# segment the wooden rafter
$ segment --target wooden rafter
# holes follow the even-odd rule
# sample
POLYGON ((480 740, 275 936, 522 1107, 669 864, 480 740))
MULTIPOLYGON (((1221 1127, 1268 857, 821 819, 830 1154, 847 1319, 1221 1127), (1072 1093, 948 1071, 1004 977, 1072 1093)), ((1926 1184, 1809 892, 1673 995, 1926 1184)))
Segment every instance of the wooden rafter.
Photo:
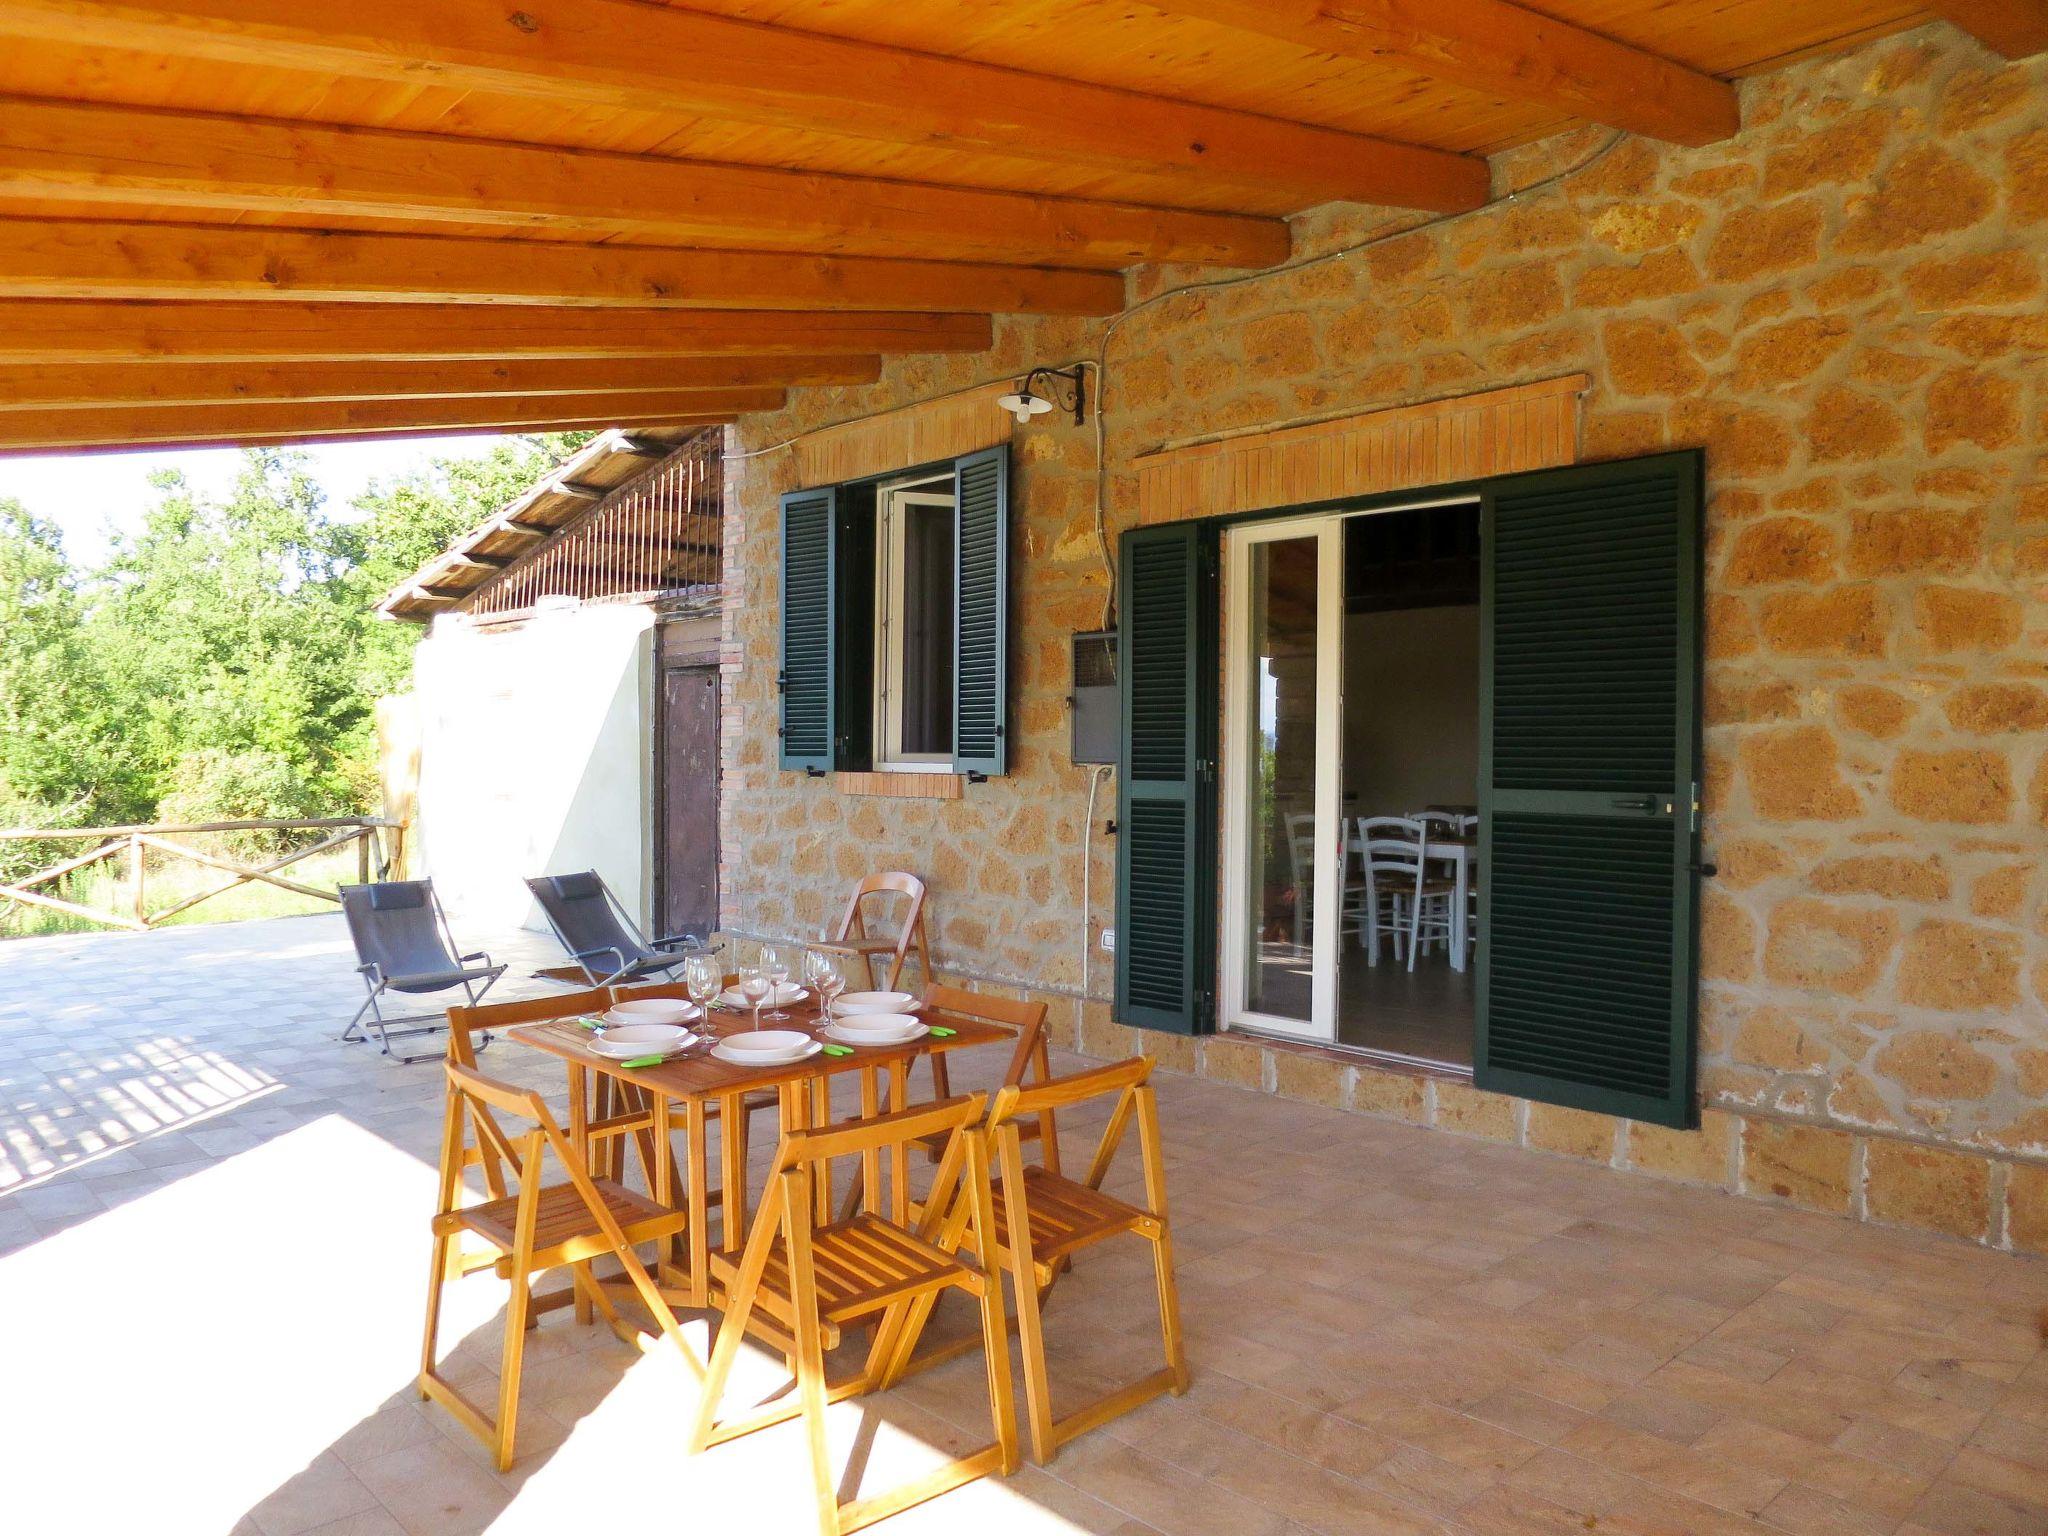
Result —
POLYGON ((1689 145, 1701 145, 1730 136, 1740 125, 1739 107, 1731 85, 1683 65, 1502 0, 1421 3, 1417 0, 1146 0, 1161 11, 1200 18, 1332 54, 1394 64, 1492 97, 1535 103, 1569 115, 1689 145))
POLYGON ((1929 0, 1928 9, 1959 27, 2008 59, 2021 59, 2048 49, 2048 0, 1929 0))
POLYGON ((168 56, 516 96, 570 110, 629 109, 710 117, 895 144, 974 150, 1016 159, 1140 174, 1160 182, 1291 189, 1308 202, 1337 198, 1439 210, 1474 207, 1488 196, 1488 169, 1482 161, 1410 144, 978 63, 628 0, 532 0, 531 8, 513 11, 444 0, 193 0, 172 10, 128 0, 0 0, 0 36, 89 47, 117 46, 168 56))
POLYGON ((500 241, 381 234, 330 234, 140 223, 0 219, 0 298, 179 300, 289 298, 321 302, 406 302, 586 305, 598 307, 1017 312, 1080 315, 1111 314, 1123 304, 1124 283, 1118 274, 1065 269, 874 258, 525 243, 512 260, 500 241))
POLYGON ((338 305, 276 301, 169 303, 26 300, 0 302, 0 361, 64 363, 147 359, 202 361, 497 359, 766 355, 810 356, 825 351, 896 353, 982 351, 991 344, 991 324, 986 315, 752 311, 668 311, 391 304, 338 305))
POLYGON ((763 399, 778 397, 783 386, 868 383, 879 375, 879 358, 655 358, 547 359, 447 363, 323 362, 269 365, 221 363, 115 363, 58 367, 0 363, 0 408, 57 408, 103 405, 197 405, 263 401, 302 401, 456 397, 501 394, 524 396, 702 390, 718 395, 754 390, 763 399))
POLYGON ((736 416, 733 410, 703 410, 700 395, 651 393, 641 395, 551 396, 530 400, 498 395, 473 399, 249 404, 194 409, 132 406, 65 410, 0 412, 0 453, 170 443, 291 441, 421 430, 558 430, 620 423, 695 426, 724 424, 736 416))
POLYGON ((1290 232, 1278 219, 530 146, 433 136, 63 102, 0 100, 0 196, 94 204, 136 204, 223 214, 259 212, 314 226, 343 218, 431 221, 474 230, 539 228, 568 239, 628 234, 653 243, 1120 268, 1146 260, 1259 267, 1286 259, 1290 232))

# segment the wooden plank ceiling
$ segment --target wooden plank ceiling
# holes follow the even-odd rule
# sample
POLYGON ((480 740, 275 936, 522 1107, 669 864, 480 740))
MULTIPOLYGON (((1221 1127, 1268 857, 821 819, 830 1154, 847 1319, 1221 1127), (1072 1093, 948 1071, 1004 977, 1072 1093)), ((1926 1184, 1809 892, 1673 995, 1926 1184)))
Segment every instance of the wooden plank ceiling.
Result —
POLYGON ((702 425, 777 406, 788 388, 871 380, 885 354, 983 349, 994 313, 1107 314, 1122 306, 1122 270, 1144 261, 1255 268, 1287 259, 1289 213, 1337 198, 1448 212, 1486 200, 1489 153, 1588 121, 1697 145, 1738 129, 1734 78, 1944 16, 2011 56, 2048 47, 2048 0, 1591 0, 1542 0, 1542 13, 1504 0, 898 0, 525 0, 525 10, 451 0, 200 0, 172 8, 115 0, 0 0, 0 451, 606 424, 702 425))

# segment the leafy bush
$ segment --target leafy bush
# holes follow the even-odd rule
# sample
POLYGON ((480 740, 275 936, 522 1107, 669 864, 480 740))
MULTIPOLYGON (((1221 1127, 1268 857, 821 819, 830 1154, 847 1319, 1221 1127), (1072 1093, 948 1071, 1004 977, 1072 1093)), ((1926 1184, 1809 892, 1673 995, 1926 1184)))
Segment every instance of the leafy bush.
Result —
MULTIPOLYGON (((290 820, 329 814, 316 792, 281 754, 257 748, 234 751, 212 748, 183 753, 171 772, 168 790, 158 805, 157 818, 167 823, 184 824, 236 820, 290 820)), ((251 831, 218 835, 221 845, 246 853, 271 853, 304 839, 304 834, 251 831)))

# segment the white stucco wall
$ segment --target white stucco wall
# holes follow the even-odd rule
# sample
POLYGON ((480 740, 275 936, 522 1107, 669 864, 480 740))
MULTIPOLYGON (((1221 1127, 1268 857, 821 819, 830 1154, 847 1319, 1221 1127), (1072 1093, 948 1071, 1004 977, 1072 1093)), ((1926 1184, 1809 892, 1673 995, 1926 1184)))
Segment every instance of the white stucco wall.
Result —
POLYGON ((528 876, 596 868, 644 927, 652 902, 651 836, 654 615, 648 608, 601 605, 538 616, 519 629, 486 631, 440 624, 415 652, 415 684, 420 706, 419 871, 432 877, 458 928, 546 927, 522 882, 528 876))

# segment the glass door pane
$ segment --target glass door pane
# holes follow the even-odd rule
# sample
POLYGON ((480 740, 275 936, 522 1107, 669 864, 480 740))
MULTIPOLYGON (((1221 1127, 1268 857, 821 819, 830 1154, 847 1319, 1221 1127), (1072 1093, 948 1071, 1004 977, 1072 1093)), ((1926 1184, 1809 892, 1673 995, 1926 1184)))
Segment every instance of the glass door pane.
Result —
POLYGON ((1319 690, 1320 535, 1305 535, 1251 543, 1241 595, 1245 608, 1243 694, 1230 704, 1249 724, 1248 761, 1242 764, 1248 829, 1241 899, 1247 904, 1243 952, 1244 1008, 1253 1013, 1306 1023, 1315 1019, 1315 908, 1321 837, 1318 832, 1319 690))

